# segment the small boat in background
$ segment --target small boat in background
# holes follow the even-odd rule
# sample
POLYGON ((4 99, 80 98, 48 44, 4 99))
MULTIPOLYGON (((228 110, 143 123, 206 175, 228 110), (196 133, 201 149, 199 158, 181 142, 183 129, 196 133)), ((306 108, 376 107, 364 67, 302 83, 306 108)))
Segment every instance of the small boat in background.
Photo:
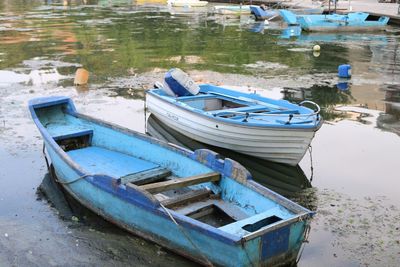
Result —
POLYGON ((280 14, 283 19, 289 26, 296 25, 300 25, 303 30, 308 31, 356 31, 363 30, 361 31, 376 30, 383 30, 387 25, 390 17, 383 16, 377 17, 364 12, 355 12, 349 13, 345 15, 334 14, 324 15, 297 15, 291 11, 285 10, 279 10, 280 14))
POLYGON ((161 89, 152 89, 146 92, 146 104, 149 111, 165 124, 191 138, 198 141, 215 146, 233 150, 237 152, 272 161, 293 165, 297 165, 305 154, 316 132, 322 126, 322 119, 319 114, 320 110, 318 105, 310 101, 304 101, 298 105, 284 100, 275 100, 255 94, 244 93, 233 90, 212 85, 205 84, 198 86, 188 77, 184 77, 182 70, 173 69, 166 73, 166 83, 170 82, 170 89, 166 85, 158 84, 161 89), (315 111, 302 105, 310 104, 316 107, 315 111), (183 81, 173 78, 179 76, 183 81))
POLYGON ((250 14, 250 5, 228 5, 220 6, 222 5, 217 5, 213 7, 214 11, 214 13, 224 15, 233 15, 250 14))
POLYGON ((202 7, 207 5, 208 3, 208 1, 192 0, 168 0, 167 3, 169 5, 176 7, 202 7))
POLYGON ((248 171, 238 163, 229 159, 221 160, 216 153, 202 148, 194 152, 172 145, 133 131, 78 113, 71 99, 64 97, 45 97, 31 100, 29 104, 30 113, 43 138, 46 150, 51 159, 57 182, 77 201, 104 218, 126 230, 155 242, 169 249, 203 264, 223 266, 253 266, 294 265, 309 228, 309 221, 314 213, 281 196, 253 181, 248 171))

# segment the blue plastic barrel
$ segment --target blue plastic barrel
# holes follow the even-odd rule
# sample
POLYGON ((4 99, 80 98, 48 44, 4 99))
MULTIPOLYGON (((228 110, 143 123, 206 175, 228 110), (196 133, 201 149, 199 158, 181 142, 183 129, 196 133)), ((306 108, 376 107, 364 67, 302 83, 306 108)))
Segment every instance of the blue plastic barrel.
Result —
POLYGON ((351 76, 351 66, 348 64, 343 64, 338 67, 338 76, 341 78, 350 78, 351 76))

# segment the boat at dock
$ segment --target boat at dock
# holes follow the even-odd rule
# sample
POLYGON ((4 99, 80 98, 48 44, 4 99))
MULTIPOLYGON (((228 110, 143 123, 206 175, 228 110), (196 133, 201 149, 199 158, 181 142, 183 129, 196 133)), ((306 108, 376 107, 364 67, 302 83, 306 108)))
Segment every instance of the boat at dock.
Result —
POLYGON ((298 25, 305 31, 358 31, 379 30, 383 30, 387 25, 390 17, 382 16, 374 16, 364 12, 352 12, 344 15, 338 14, 314 15, 315 14, 307 15, 297 15, 291 11, 285 10, 279 10, 280 14, 283 19, 289 26, 298 25))
POLYGON ((208 1, 192 0, 168 0, 167 3, 169 5, 176 7, 203 7, 207 5, 208 3, 208 1))
POLYGON ((250 14, 250 5, 223 5, 225 6, 219 5, 217 5, 213 7, 214 13, 224 15, 233 15, 250 14))
POLYGON ((78 113, 71 99, 66 97, 45 97, 33 99, 29 103, 30 113, 43 138, 45 147, 58 183, 78 202, 113 223, 128 231, 157 243, 169 249, 203 264, 227 266, 260 266, 289 265, 294 264, 309 228, 309 221, 314 213, 268 189, 253 181, 249 172, 238 163, 230 159, 220 159, 216 153, 206 149, 191 151, 103 121, 78 113))
POLYGON ((233 150, 237 152, 272 161, 292 165, 297 165, 305 154, 316 132, 322 126, 322 119, 319 114, 320 110, 318 105, 310 101, 304 101, 298 105, 284 100, 275 100, 255 94, 244 93, 229 89, 212 85, 204 84, 199 86, 198 93, 193 95, 172 96, 166 93, 165 88, 159 85, 162 89, 152 89, 146 92, 146 104, 149 111, 165 124, 172 128, 197 141, 215 146, 233 150), (316 109, 315 111, 302 105, 311 103, 316 109))

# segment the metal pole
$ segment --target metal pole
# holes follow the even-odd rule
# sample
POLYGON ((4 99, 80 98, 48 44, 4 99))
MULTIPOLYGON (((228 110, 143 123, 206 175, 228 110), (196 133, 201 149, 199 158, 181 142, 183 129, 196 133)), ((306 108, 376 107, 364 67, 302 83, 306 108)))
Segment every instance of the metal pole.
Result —
POLYGON ((330 14, 331 4, 331 0, 328 0, 329 5, 328 8, 328 14, 330 14))

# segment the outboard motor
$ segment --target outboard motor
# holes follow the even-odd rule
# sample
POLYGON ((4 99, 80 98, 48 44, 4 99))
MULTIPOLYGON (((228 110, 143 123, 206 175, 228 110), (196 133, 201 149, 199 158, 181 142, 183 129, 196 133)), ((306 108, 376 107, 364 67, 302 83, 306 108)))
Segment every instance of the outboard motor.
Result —
POLYGON ((196 95, 200 92, 200 87, 193 81, 187 73, 178 68, 173 68, 168 71, 165 75, 163 85, 161 89, 167 94, 175 97, 196 95))

